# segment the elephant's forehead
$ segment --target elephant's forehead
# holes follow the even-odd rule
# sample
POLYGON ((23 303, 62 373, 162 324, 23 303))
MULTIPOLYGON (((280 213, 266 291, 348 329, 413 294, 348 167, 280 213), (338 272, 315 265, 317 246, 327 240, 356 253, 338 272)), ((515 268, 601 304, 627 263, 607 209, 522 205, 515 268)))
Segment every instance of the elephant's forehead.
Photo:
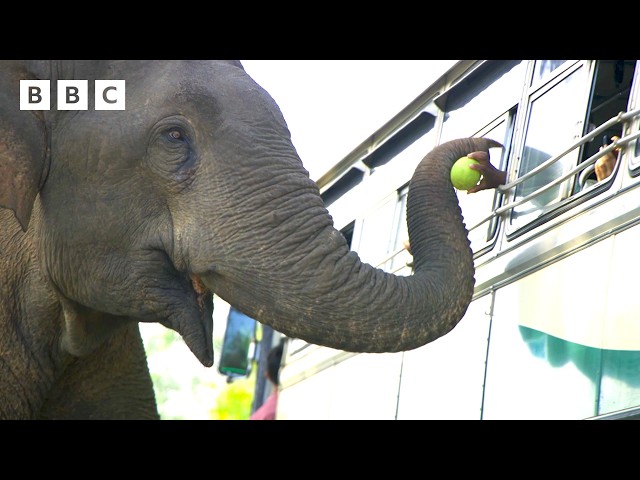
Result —
POLYGON ((127 82, 127 103, 133 106, 149 106, 168 107, 175 106, 192 107, 200 111, 208 106, 212 106, 218 111, 222 109, 228 111, 236 109, 245 113, 262 107, 270 110, 277 107, 270 97, 248 76, 239 63, 232 63, 220 61, 155 61, 150 64, 141 64, 130 73, 122 72, 123 77, 127 82))
POLYGON ((140 109, 160 115, 182 114, 190 118, 213 118, 222 114, 227 122, 237 120, 243 123, 255 124, 266 121, 273 125, 285 126, 279 107, 271 96, 254 81, 239 64, 214 61, 184 62, 177 61, 153 63, 148 69, 142 69, 130 77, 126 84, 127 92, 127 108, 140 109))

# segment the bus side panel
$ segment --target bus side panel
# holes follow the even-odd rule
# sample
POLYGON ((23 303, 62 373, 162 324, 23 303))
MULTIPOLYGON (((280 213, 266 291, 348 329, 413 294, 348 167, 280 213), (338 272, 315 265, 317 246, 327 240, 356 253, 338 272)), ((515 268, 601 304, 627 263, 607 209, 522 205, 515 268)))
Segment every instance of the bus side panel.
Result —
POLYGON ((398 419, 481 419, 482 397, 490 322, 491 295, 486 295, 471 303, 461 322, 448 334, 422 347, 405 353, 404 357, 398 414, 398 419))
POLYGON ((286 386, 279 392, 276 418, 279 420, 298 420, 302 419, 311 420, 329 419, 330 403, 332 393, 332 368, 328 368, 290 386, 286 386))
MULTIPOLYGON (((603 352, 603 361, 599 415, 640 405, 640 301, 639 286, 640 258, 638 251, 640 244, 640 226, 636 226, 616 235, 614 239, 614 250, 611 265, 611 272, 608 283, 606 310, 607 327, 604 333, 606 345, 612 347, 603 352)), ((593 292, 601 295, 605 292, 593 292)))
POLYGON ((581 419, 596 415, 604 338, 607 292, 613 248, 613 237, 604 240, 552 264, 498 290, 495 295, 494 312, 490 342, 483 419, 581 419))
POLYGON ((287 386, 280 392, 278 404, 278 419, 319 419, 390 420, 395 419, 402 358, 402 353, 381 353, 379 354, 358 354, 340 361, 301 381, 287 386))

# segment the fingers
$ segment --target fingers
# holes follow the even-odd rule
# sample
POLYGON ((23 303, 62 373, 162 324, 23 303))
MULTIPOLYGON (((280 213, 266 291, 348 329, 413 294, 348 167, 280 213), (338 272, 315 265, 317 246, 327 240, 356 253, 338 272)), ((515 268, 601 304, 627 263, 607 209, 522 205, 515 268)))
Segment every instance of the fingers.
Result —
POLYGON ((490 157, 488 151, 476 151, 468 154, 467 156, 478 161, 478 163, 469 165, 469 168, 480 172, 482 176, 480 181, 478 184, 467 190, 467 193, 475 193, 483 190, 495 188, 500 185, 506 183, 506 171, 499 170, 492 165, 490 161, 490 157))
POLYGON ((481 190, 486 189, 480 185, 482 184, 480 183, 475 186, 467 190, 467 194, 475 193, 481 190))
POLYGON ((477 160, 482 163, 489 162, 489 156, 488 152, 484 151, 475 151, 477 152, 472 152, 467 155, 467 157, 477 160))
POLYGON ((490 163, 481 163, 475 164, 471 163, 473 164, 469 164, 469 168, 473 170, 475 170, 481 173, 481 174, 485 174, 490 171, 492 167, 490 163))
MULTIPOLYGON (((619 136, 615 135, 609 138, 611 139, 612 143, 617 141, 621 138, 619 136)), ((599 151, 610 145, 606 144, 604 145, 602 145, 599 149, 599 151)), ((620 150, 620 147, 618 147, 613 150, 616 152, 620 150)))
MULTIPOLYGON (((611 137, 612 142, 615 142, 619 140, 621 138, 615 135, 611 137)), ((613 150, 613 151, 617 153, 620 151, 620 147, 618 147, 613 150)))

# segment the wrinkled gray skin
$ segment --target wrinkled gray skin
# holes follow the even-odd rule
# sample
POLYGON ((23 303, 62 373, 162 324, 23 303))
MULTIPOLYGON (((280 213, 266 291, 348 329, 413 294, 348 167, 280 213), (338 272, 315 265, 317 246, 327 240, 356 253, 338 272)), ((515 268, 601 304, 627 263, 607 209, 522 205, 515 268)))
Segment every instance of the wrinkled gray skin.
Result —
POLYGON ((347 351, 392 352, 417 348, 449 332, 464 315, 473 291, 473 262, 466 231, 448 173, 452 163, 463 154, 500 145, 480 138, 447 142, 430 153, 416 170, 408 198, 408 227, 416 271, 412 277, 396 277, 361 262, 336 228, 291 142, 286 123, 273 99, 245 73, 239 61, 2 61, 0 65, 0 246, 0 419, 73 418, 159 418, 137 322, 158 322, 180 333, 202 365, 212 366, 212 296, 213 292, 256 319, 289 336, 347 351), (90 98, 88 111, 56 111, 56 79, 89 79, 90 98), (52 79, 52 111, 19 111, 19 79, 52 79), (94 111, 93 102, 94 79, 124 79, 126 83, 126 111, 94 111))

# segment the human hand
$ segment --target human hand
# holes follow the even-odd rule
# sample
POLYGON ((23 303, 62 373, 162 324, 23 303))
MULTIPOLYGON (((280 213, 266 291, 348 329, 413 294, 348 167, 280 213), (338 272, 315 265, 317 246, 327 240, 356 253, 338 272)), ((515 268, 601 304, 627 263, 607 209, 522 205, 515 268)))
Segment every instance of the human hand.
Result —
MULTIPOLYGON (((615 167, 617 161, 617 157, 620 150, 621 149, 617 148, 612 151, 599 158, 594 165, 597 181, 603 180, 607 178, 612 174, 615 167)), ((610 139, 615 142, 620 138, 616 136, 614 136, 610 139)), ((600 149, 601 150, 607 146, 603 145, 600 149)))
POLYGON ((407 239, 403 241, 403 247, 411 254, 410 244, 409 239, 407 239))
POLYGON ((475 186, 466 191, 468 193, 475 193, 482 190, 494 188, 506 183, 507 172, 497 169, 491 164, 488 151, 477 151, 468 154, 467 156, 478 161, 479 163, 471 165, 468 167, 481 173, 481 181, 475 186))

